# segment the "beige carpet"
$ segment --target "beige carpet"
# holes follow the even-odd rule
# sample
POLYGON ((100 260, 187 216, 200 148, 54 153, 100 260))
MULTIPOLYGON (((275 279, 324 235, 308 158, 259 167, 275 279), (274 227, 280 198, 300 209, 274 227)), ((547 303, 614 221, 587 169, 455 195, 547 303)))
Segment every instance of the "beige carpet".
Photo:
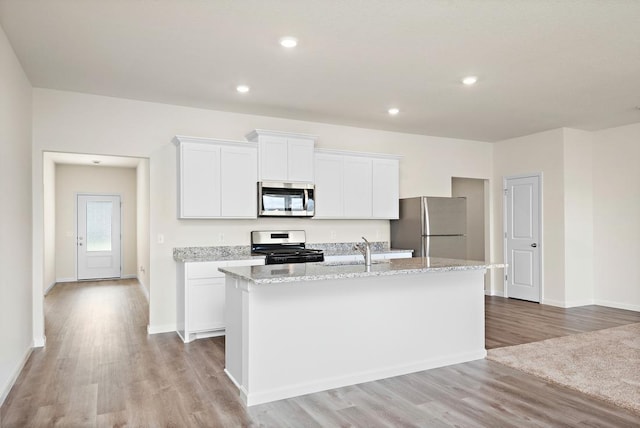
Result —
POLYGON ((640 323, 551 339, 527 344, 489 350, 487 358, 592 396, 640 413, 640 323))

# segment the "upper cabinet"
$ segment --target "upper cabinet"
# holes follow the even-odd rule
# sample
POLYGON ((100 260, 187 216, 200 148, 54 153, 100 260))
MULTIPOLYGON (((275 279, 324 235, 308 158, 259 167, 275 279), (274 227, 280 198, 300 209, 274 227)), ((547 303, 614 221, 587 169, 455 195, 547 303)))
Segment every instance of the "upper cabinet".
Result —
POLYGON ((317 137, 311 135, 256 129, 246 136, 247 140, 258 144, 258 181, 303 182, 313 183, 314 179, 314 148, 317 137))
POLYGON ((315 157, 316 213, 315 218, 338 219, 398 219, 399 210, 399 156, 379 154, 346 152, 342 151, 317 149, 315 157))
POLYGON ((257 145, 253 143, 191 137, 177 136, 173 139, 178 147, 178 217, 183 219, 198 218, 257 218, 257 145))
POLYGON ((372 158, 372 212, 374 218, 399 219, 399 158, 372 158))

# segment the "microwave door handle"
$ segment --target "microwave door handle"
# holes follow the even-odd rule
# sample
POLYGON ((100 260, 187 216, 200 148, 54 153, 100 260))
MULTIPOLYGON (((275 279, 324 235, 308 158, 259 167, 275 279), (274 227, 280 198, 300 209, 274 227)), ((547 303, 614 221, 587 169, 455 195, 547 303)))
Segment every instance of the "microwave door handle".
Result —
POLYGON ((304 198, 303 207, 304 211, 307 211, 309 195, 308 194, 308 190, 306 189, 303 190, 304 194, 304 198))

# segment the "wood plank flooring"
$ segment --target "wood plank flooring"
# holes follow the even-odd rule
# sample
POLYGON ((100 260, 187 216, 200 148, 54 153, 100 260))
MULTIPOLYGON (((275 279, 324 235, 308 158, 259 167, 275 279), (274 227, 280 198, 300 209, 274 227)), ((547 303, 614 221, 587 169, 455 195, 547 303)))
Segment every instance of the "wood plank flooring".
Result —
MULTIPOLYGON (((224 374, 224 338, 201 339, 185 346, 175 333, 147 336, 146 331, 148 306, 140 288, 134 280, 58 284, 45 299, 47 347, 34 351, 0 411, 0 427, 244 427, 430 427, 565 426, 640 427, 640 416, 565 388, 559 387, 493 362, 483 360, 351 386, 253 407, 246 409, 239 400, 237 390, 224 374)), ((593 306, 571 309, 563 309, 495 297, 486 297, 486 348, 530 342, 552 337, 640 322, 640 313, 593 306)))

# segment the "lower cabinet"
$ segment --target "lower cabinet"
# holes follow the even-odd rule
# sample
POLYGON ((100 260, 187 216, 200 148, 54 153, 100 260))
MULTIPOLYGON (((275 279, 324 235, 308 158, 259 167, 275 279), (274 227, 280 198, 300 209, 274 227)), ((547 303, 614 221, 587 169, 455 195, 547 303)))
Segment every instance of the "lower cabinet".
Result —
POLYGON ((177 287, 176 294, 177 332, 183 341, 187 343, 199 338, 219 336, 224 335, 225 325, 224 315, 225 299, 225 275, 217 270, 221 267, 260 265, 264 264, 264 259, 203 262, 178 262, 177 267, 177 287))

